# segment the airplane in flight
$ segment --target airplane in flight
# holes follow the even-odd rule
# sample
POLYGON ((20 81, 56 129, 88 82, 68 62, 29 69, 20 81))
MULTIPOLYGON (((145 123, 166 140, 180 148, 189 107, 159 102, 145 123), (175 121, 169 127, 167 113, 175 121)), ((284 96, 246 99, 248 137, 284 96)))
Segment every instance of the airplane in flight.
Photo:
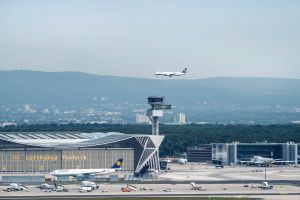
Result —
POLYGON ((179 76, 186 75, 187 71, 187 68, 185 68, 181 71, 183 72, 157 72, 153 75, 164 76, 172 77, 175 76, 179 76))
POLYGON ((123 158, 120 158, 113 164, 111 168, 95 169, 65 169, 55 170, 51 172, 50 171, 50 175, 57 176, 72 176, 77 178, 78 179, 83 179, 90 176, 98 174, 99 175, 104 175, 116 172, 116 171, 120 170, 123 162, 123 158))

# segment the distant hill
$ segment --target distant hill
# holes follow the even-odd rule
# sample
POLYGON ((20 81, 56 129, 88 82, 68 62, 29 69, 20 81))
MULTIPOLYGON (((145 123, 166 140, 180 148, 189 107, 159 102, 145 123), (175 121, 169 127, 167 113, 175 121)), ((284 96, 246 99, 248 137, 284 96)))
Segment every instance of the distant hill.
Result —
POLYGON ((296 79, 270 78, 213 78, 190 80, 168 78, 164 79, 152 79, 132 78, 108 76, 95 75, 77 72, 56 72, 20 71, 0 71, 0 104, 11 104, 32 103, 46 105, 88 105, 93 103, 93 97, 106 97, 111 101, 116 103, 121 102, 137 103, 141 104, 146 103, 146 98, 152 95, 161 96, 165 96, 167 102, 176 105, 193 104, 207 102, 225 105, 234 104, 251 106, 270 105, 275 105, 296 106, 300 104, 300 80, 296 79))

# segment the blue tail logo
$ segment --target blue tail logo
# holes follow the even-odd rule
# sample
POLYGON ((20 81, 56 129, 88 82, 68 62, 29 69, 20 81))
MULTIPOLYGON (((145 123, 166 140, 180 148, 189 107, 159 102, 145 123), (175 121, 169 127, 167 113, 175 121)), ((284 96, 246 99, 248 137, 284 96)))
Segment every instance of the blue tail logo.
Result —
POLYGON ((121 168, 123 162, 123 158, 121 158, 116 161, 118 162, 115 162, 113 166, 110 168, 114 169, 118 169, 121 168))

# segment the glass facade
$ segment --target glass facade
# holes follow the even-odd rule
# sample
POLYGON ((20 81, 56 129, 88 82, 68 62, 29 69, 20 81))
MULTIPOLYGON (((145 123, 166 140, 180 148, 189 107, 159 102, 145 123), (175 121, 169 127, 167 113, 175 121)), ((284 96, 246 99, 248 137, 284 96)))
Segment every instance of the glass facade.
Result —
POLYGON ((99 168, 110 168, 119 158, 123 158, 124 160, 122 168, 125 171, 134 171, 134 149, 79 149, 57 150, 31 149, 23 150, 0 150, 0 172, 49 172, 58 169, 75 169, 82 168, 80 169, 99 168))
POLYGON ((233 144, 234 145, 229 145, 228 148, 229 153, 228 154, 228 164, 235 164, 237 159, 236 154, 237 156, 237 146, 233 144))
POLYGON ((206 162, 211 161, 212 151, 212 146, 209 144, 203 144, 193 147, 187 147, 186 153, 187 155, 188 162, 206 162))
POLYGON ((282 159, 283 157, 283 145, 281 144, 238 144, 237 147, 237 158, 239 161, 248 160, 252 158, 254 157, 252 156, 259 156, 269 158, 278 159, 282 159))
POLYGON ((297 158, 299 164, 300 162, 300 145, 298 143, 297 154, 297 158))
POLYGON ((213 146, 212 153, 212 163, 215 164, 227 164, 228 156, 228 145, 230 144, 219 143, 211 145, 213 146), (227 163, 224 163, 225 162, 227 163))
POLYGON ((54 133, 46 132, 4 132, 0 134, 0 172, 50 172, 57 169, 75 169, 110 168, 119 158, 123 158, 123 163, 122 170, 127 171, 131 171, 137 174, 147 167, 156 170, 160 170, 159 161, 158 149, 164 137, 165 136, 143 135, 133 135, 118 133, 102 133, 98 132, 94 133, 52 132, 54 133))
MULTIPOLYGON (((299 159, 299 155, 298 154, 299 150, 299 146, 296 144, 288 142, 289 143, 216 143, 212 144, 212 162, 215 164, 224 164, 222 165, 236 164, 241 161, 250 161, 255 156, 260 156, 266 158, 272 158, 276 160, 286 161, 290 164, 297 164, 299 159)), ((284 162, 281 163, 284 164, 284 162)))

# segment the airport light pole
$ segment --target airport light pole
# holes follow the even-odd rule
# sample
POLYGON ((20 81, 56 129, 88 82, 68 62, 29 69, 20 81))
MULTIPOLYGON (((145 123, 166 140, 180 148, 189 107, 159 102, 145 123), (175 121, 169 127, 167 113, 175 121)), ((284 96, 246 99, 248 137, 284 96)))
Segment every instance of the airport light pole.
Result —
POLYGON ((266 182, 267 179, 267 172, 266 174, 267 170, 267 162, 264 162, 265 168, 265 177, 264 178, 266 182))

